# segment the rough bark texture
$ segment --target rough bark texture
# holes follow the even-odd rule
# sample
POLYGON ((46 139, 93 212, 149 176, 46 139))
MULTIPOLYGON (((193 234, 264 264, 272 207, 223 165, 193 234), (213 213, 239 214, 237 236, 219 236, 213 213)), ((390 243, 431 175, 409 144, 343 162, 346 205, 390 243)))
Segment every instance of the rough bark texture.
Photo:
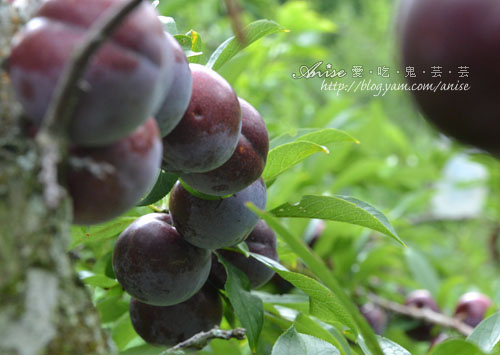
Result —
MULTIPOLYGON (((39 171, 39 155, 33 142, 23 137, 20 127, 20 109, 13 96, 6 73, 0 69, 0 354, 10 355, 53 354, 109 354, 113 352, 113 346, 101 328, 97 313, 90 300, 88 292, 75 276, 66 249, 68 243, 71 214, 68 199, 55 210, 49 210, 44 206, 43 192, 37 178, 39 171)), ((27 20, 41 0, 0 0, 0 61, 3 62, 8 52, 12 36, 27 20)))

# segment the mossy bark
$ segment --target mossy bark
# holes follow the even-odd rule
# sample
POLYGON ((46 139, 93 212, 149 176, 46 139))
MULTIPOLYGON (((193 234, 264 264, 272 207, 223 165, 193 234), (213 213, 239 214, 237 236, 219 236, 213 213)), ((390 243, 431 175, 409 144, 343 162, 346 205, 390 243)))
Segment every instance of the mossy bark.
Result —
MULTIPOLYGON (((67 251, 71 213, 70 203, 67 198, 56 210, 47 209, 44 203, 42 188, 38 180, 39 166, 39 154, 33 141, 23 136, 20 127, 20 109, 12 93, 8 77, 4 70, 0 70, 0 354, 18 354, 22 355, 41 354, 111 354, 114 348, 100 325, 98 315, 90 300, 89 292, 76 278, 67 251)), ((4 64, 13 34, 24 24, 39 4, 40 0, 0 0, 0 61, 4 64)))

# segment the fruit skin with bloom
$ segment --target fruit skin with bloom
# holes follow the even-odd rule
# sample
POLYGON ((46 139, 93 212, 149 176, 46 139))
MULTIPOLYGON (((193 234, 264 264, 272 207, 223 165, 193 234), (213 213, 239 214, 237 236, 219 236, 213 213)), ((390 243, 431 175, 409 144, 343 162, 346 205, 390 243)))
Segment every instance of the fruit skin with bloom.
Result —
MULTIPOLYGON (((79 84, 81 90, 75 110, 69 126, 69 135, 72 142, 81 146, 100 146, 112 143, 127 136, 156 112, 173 80, 173 69, 174 57, 156 12, 150 4, 144 2, 127 17, 110 38, 97 51, 91 59, 79 84)), ((8 62, 8 71, 16 96, 21 104, 31 125, 38 127, 42 122, 64 68, 70 59, 72 51, 88 35, 88 30, 108 9, 120 3, 120 0, 50 0, 43 3, 33 19, 29 21, 24 29, 14 37, 14 43, 8 62)))
POLYGON ((136 332, 149 344, 160 346, 172 346, 188 339, 199 332, 206 331, 220 325, 223 314, 223 309, 221 300, 216 289, 207 283, 203 288, 189 299, 181 303, 169 306, 154 306, 142 303, 132 298, 130 304, 130 314, 131 322, 136 332))
POLYGON ((256 225, 260 218, 245 205, 250 202, 260 209, 265 208, 267 198, 265 183, 261 178, 245 189, 227 198, 218 198, 206 199, 194 196, 179 182, 172 189, 169 200, 169 209, 174 225, 186 241, 198 247, 214 250, 235 245, 243 241, 256 225))
POLYGON ((492 306, 492 302, 489 297, 479 292, 467 292, 460 297, 456 306, 454 314, 454 317, 459 319, 470 326, 475 327, 483 320, 487 310, 492 306))
POLYGON ((242 116, 242 123, 241 134, 236 148, 230 159, 221 166, 213 170, 203 173, 180 174, 181 179, 195 189, 203 193, 216 196, 223 196, 232 194, 242 190, 258 179, 264 170, 267 158, 269 147, 269 138, 266 126, 264 121, 257 110, 251 105, 243 99, 239 98, 242 116))
POLYGON ((222 165, 231 157, 237 146, 241 129, 241 111, 239 102, 235 92, 229 83, 215 71, 202 65, 190 63, 190 67, 193 79, 191 99, 188 107, 182 118, 175 128, 163 140, 164 146, 163 167, 165 171, 177 173, 181 172, 188 173, 210 171, 222 165))
POLYGON ((210 251, 196 247, 186 242, 174 227, 169 224, 170 219, 168 215, 160 213, 151 213, 138 218, 121 233, 115 245, 113 255, 113 269, 117 279, 125 291, 135 298, 144 303, 159 306, 167 306, 186 301, 202 288, 208 277, 211 264, 210 251))
POLYGON ((180 121, 186 111, 190 101, 192 90, 192 85, 193 81, 191 72, 187 58, 180 45, 174 37, 168 33, 165 34, 174 54, 173 82, 165 97, 159 110, 155 115, 159 126, 162 138, 173 130, 180 121))
MULTIPOLYGON (((217 251, 221 256, 233 265, 245 273, 250 282, 251 289, 256 289, 266 284, 275 274, 273 270, 251 256, 247 257, 241 253, 222 249, 217 251)), ((263 220, 259 220, 256 226, 245 240, 245 242, 250 252, 265 256, 278 262, 278 256, 276 246, 276 236, 273 230, 263 220)), ((212 267, 210 272, 209 279, 216 287, 223 289, 227 278, 226 270, 222 264, 218 262, 217 257, 213 253, 212 262, 212 267)))
MULTIPOLYGON (((435 312, 440 312, 439 308, 437 304, 428 290, 420 289, 422 290, 416 290, 412 292, 406 297, 405 304, 407 306, 415 307, 419 309, 429 309, 435 312)), ((407 330, 407 335, 411 338, 418 341, 428 341, 432 339, 432 331, 433 325, 429 323, 425 322, 420 322, 417 326, 412 329, 407 330)))
POLYGON ((68 191, 72 199, 73 209, 73 223, 80 225, 90 225, 104 222, 117 217, 131 208, 152 188, 156 180, 161 162, 162 152, 162 144, 157 125, 154 119, 150 118, 129 136, 109 145, 102 147, 81 147, 75 146, 70 149, 69 166, 66 177, 68 191))
POLYGON ((413 90, 412 94, 419 108, 428 120, 444 133, 462 142, 485 150, 500 157, 500 141, 497 136, 500 129, 500 103, 498 99, 500 95, 500 70, 497 64, 500 60, 500 51, 498 46, 500 26, 498 20, 500 2, 488 0, 411 0, 403 2, 397 27, 401 46, 401 55, 402 65, 406 68, 412 68, 416 71, 414 77, 407 75, 407 80, 411 85, 428 84, 462 84, 462 90, 443 90, 441 86, 436 90, 413 90), (466 83, 469 89, 465 90, 466 83))

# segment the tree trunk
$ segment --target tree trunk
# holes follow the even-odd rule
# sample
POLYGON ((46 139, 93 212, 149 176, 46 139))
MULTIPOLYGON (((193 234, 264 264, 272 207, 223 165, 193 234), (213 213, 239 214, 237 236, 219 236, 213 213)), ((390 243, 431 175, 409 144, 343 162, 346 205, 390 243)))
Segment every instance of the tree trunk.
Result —
MULTIPOLYGON (((0 70, 0 354, 18 354, 22 355, 41 354, 111 354, 114 349, 108 337, 101 328, 97 312, 91 302, 88 291, 75 276, 67 251, 71 213, 70 204, 68 198, 55 210, 47 209, 44 203, 42 188, 38 180, 39 164, 39 154, 33 141, 23 136, 21 130, 20 109, 14 98, 5 70, 0 70)), ((0 62, 4 63, 13 34, 24 24, 39 4, 41 0, 0 0, 0 62)))

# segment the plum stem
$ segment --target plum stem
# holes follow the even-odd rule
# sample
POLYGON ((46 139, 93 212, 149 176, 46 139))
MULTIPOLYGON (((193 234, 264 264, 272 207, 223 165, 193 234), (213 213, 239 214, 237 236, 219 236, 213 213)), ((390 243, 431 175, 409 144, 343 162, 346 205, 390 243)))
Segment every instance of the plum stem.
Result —
POLYGON ((80 95, 79 83, 92 56, 97 50, 112 34, 128 14, 141 4, 143 0, 128 0, 119 3, 108 10, 90 27, 84 39, 72 52, 70 58, 63 71, 55 89, 53 97, 44 118, 36 140, 40 150, 41 158, 41 169, 39 178, 44 188, 44 198, 47 208, 57 208, 65 194, 64 189, 58 184, 58 165, 66 163, 68 147, 68 134, 70 122, 80 95))
POLYGON ((427 322, 447 328, 453 329, 466 336, 468 336, 473 332, 473 328, 458 319, 449 317, 438 312, 433 311, 427 308, 419 308, 412 306, 408 306, 384 299, 374 294, 369 294, 368 299, 373 303, 384 309, 416 319, 422 320, 427 322))
POLYGON ((223 330, 217 327, 215 327, 208 331, 204 331, 196 334, 190 338, 184 341, 161 353, 160 355, 164 355, 174 353, 176 353, 180 350, 190 348, 202 349, 210 340, 217 339, 221 339, 228 340, 232 338, 235 338, 242 341, 245 337, 246 331, 244 328, 238 328, 230 330, 223 330))

